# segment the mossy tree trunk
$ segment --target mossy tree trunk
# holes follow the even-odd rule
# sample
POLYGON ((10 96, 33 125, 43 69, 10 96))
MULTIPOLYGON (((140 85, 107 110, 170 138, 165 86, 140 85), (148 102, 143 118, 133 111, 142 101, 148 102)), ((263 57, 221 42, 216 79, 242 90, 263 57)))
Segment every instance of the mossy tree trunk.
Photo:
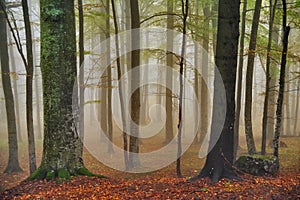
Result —
POLYGON ((41 66, 43 81, 44 118, 44 131, 43 154, 42 161, 40 167, 31 177, 31 179, 53 179, 56 177, 68 179, 70 175, 76 175, 83 167, 83 161, 81 157, 81 141, 77 131, 74 118, 74 114, 72 110, 72 98, 73 88, 76 76, 76 49, 75 26, 74 1, 69 0, 65 1, 45 0, 40 0, 41 18, 41 66))

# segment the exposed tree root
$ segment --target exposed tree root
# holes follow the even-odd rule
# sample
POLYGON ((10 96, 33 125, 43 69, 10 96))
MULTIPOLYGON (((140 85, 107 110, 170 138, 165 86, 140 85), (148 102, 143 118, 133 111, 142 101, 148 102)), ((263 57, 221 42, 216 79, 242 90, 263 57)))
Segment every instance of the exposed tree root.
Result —
POLYGON ((74 173, 70 173, 67 169, 63 168, 55 170, 51 169, 44 169, 40 167, 30 176, 26 179, 26 181, 35 180, 43 180, 41 179, 51 180, 66 181, 71 180, 71 176, 76 176, 80 175, 85 176, 94 176, 100 178, 106 178, 105 176, 97 174, 94 174, 84 167, 80 168, 74 173))

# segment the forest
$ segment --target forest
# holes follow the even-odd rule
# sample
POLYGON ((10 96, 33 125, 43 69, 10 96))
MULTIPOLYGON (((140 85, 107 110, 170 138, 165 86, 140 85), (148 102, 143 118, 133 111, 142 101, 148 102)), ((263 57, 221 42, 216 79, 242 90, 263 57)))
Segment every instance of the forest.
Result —
POLYGON ((300 199, 300 22, 300 0, 81 0, 0 0, 0 156, 0 199, 300 199))

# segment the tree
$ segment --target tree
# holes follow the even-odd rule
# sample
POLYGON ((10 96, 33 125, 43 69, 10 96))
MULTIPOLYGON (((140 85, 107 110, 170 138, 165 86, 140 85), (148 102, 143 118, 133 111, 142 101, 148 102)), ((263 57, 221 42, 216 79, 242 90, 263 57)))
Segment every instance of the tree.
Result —
POLYGON ((41 164, 39 168, 31 175, 30 179, 53 179, 56 177, 65 179, 69 179, 71 175, 88 174, 84 166, 81 153, 81 141, 77 129, 75 121, 75 114, 72 110, 72 104, 73 88, 76 77, 76 49, 75 26, 74 1, 65 1, 61 2, 53 0, 43 0, 40 2, 41 16, 41 68, 43 80, 44 119, 44 130, 43 153, 41 164))
POLYGON ((252 96, 253 74, 255 55, 257 39, 258 26, 259 24, 260 12, 262 0, 256 0, 255 4, 255 8, 253 16, 251 32, 250 37, 249 47, 248 54, 247 70, 246 77, 246 86, 245 107, 245 131, 247 144, 248 152, 249 154, 253 154, 256 153, 256 149, 253 135, 252 124, 252 96))
POLYGON ((7 18, 5 5, 5 1, 1 0, 0 23, 0 50, 1 72, 3 89, 4 93, 6 113, 7 124, 8 134, 9 154, 8 163, 4 173, 22 172, 22 170, 19 164, 18 157, 18 143, 17 136, 15 112, 14 111, 15 107, 14 102, 12 90, 10 77, 9 62, 8 50, 7 33, 6 18, 7 18))
MULTIPOLYGON (((131 29, 133 30, 131 33, 131 45, 132 49, 131 54, 131 68, 132 70, 140 66, 140 49, 139 51, 140 44, 140 34, 138 29, 140 25, 139 7, 138 0, 130 0, 131 18, 131 29)), ((140 164, 139 158, 137 153, 139 152, 139 141, 138 137, 139 133, 138 127, 131 123, 130 130, 131 134, 129 144, 129 151, 134 153, 129 154, 129 168, 134 168, 139 166, 140 164)), ((140 110, 140 90, 138 87, 132 94, 131 99, 130 97, 131 114, 132 122, 139 126, 140 110)), ((131 77, 131 88, 135 88, 139 84, 140 80, 139 74, 133 73, 131 77)))
MULTIPOLYGON (((226 93, 226 104, 227 106, 225 122, 220 136, 217 142, 207 156, 205 164, 199 175, 191 179, 191 181, 204 177, 210 177, 213 182, 217 182, 222 178, 238 178, 234 173, 232 166, 233 162, 233 142, 234 130, 233 130, 235 115, 235 86, 237 62, 238 41, 239 33, 239 0, 219 0, 218 17, 217 43, 216 50, 216 64, 223 80, 226 93)), ((219 83, 215 81, 213 105, 213 111, 211 133, 211 138, 215 138, 214 126, 216 125, 220 112, 224 112, 224 108, 220 106, 219 87, 219 83)))
POLYGON ((181 141, 183 127, 182 122, 182 113, 183 93, 183 86, 184 66, 184 59, 186 44, 186 36, 187 20, 189 8, 189 1, 187 0, 186 1, 182 0, 181 3, 182 8, 183 24, 183 33, 181 50, 180 67, 180 77, 179 79, 180 83, 179 98, 179 104, 178 123, 178 132, 177 136, 178 148, 177 157, 176 168, 176 172, 178 177, 182 177, 181 170, 181 161, 180 157, 182 152, 181 141))
POLYGON ((36 165, 35 144, 34 132, 33 121, 33 83, 34 67, 32 43, 31 26, 29 16, 28 4, 27 0, 22 0, 23 15, 25 27, 26 43, 26 45, 27 63, 24 59, 24 62, 26 70, 26 116, 27 128, 28 142, 29 162, 30 174, 32 174, 36 169, 36 165))
POLYGON ((282 16, 282 22, 283 34, 282 45, 283 47, 281 57, 280 77, 279 78, 279 92, 277 102, 276 118, 276 122, 275 133, 273 143, 274 149, 274 153, 273 151, 274 156, 278 157, 279 153, 278 149, 279 145, 279 139, 281 130, 282 122, 281 124, 282 112, 283 98, 284 94, 285 78, 286 63, 288 47, 288 39, 290 30, 290 26, 287 26, 287 15, 286 0, 282 0, 283 9, 282 16))
POLYGON ((272 40, 274 20, 277 2, 277 0, 275 0, 274 4, 273 5, 272 0, 270 0, 270 11, 269 17, 270 15, 269 23, 269 27, 268 42, 267 51, 266 70, 266 82, 265 95, 263 112, 262 131, 262 138, 261 153, 263 156, 266 152, 266 145, 267 133, 268 111, 269 103, 270 79, 271 81, 270 71, 271 57, 270 53, 272 45, 272 40))
MULTIPOLYGON (((172 83, 173 81, 172 74, 169 69, 166 72, 166 85, 169 87, 166 87, 166 99, 165 103, 166 109, 166 135, 165 142, 168 143, 173 139, 173 125, 172 104, 172 83)), ((167 46, 170 51, 171 52, 167 52, 167 66, 169 67, 173 67, 173 56, 172 52, 173 48, 173 37, 172 30, 174 27, 174 16, 168 14, 167 19, 167 32, 168 30, 167 37, 167 46)), ((167 13, 173 13, 174 1, 172 0, 168 0, 167 3, 167 13)))

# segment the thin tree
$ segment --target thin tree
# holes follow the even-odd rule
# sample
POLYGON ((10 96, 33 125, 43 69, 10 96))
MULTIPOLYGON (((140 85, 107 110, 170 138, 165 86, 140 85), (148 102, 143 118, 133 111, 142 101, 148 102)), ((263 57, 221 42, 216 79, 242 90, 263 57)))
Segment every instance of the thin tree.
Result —
MULTIPOLYGON (((131 70, 133 70, 138 67, 139 67, 140 63, 140 33, 138 28, 140 28, 140 24, 139 7, 138 0, 130 0, 131 26, 132 31, 131 34, 131 45, 132 49, 131 54, 131 70)), ((140 163, 138 155, 139 151, 139 141, 138 137, 139 133, 139 128, 133 124, 131 124, 130 129, 131 134, 129 143, 129 151, 132 152, 129 156, 129 168, 133 168, 138 167, 140 163)), ((138 87, 132 94, 130 99, 131 113, 132 122, 139 126, 140 116, 140 90, 138 87)), ((139 84, 140 80, 139 73, 132 73, 131 80, 131 88, 135 88, 139 84)))
POLYGON ((256 152, 255 142, 254 140, 252 126, 252 101, 253 79, 253 73, 256 47, 257 39, 257 35, 259 22, 261 5, 262 4, 262 0, 256 0, 255 4, 255 8, 253 16, 251 31, 250 38, 248 54, 247 68, 246 77, 246 85, 245 106, 245 132, 247 144, 248 152, 250 154, 255 154, 256 152))
POLYGON ((125 113, 125 109, 123 91, 123 84, 121 80, 121 74, 122 76, 121 67, 119 47, 119 40, 118 35, 119 31, 118 27, 117 18, 115 7, 114 0, 111 0, 113 17, 115 31, 115 35, 116 55, 117 71, 118 83, 118 87, 120 103, 121 110, 121 114, 123 130, 123 144, 124 156, 125 170, 127 170, 129 168, 128 163, 128 142, 126 130, 127 125, 125 113))
POLYGON ((26 73, 26 116, 27 126, 28 142, 29 160, 30 174, 32 174, 36 169, 36 165, 35 144, 34 132, 33 121, 33 99, 32 101, 33 93, 33 83, 34 67, 33 56, 32 43, 31 26, 29 16, 28 4, 27 0, 22 0, 23 15, 25 27, 26 42, 26 46, 27 62, 25 63, 26 73))
MULTIPOLYGON (((113 139, 113 135, 112 116, 112 79, 111 66, 110 64, 107 68, 107 93, 107 120, 108 134, 108 138, 110 142, 108 144, 108 153, 112 154, 114 152, 112 143, 113 139)), ((110 29, 110 0, 106 0, 106 41, 107 49, 106 53, 107 59, 109 62, 111 57, 110 54, 110 29)))
POLYGON ((236 159, 237 153, 239 145, 239 132, 240 116, 241 110, 242 92, 243 72, 244 52, 244 46, 245 36, 246 22, 247 4, 247 0, 243 0, 243 7, 241 23, 241 30, 239 52, 238 75, 237 73, 237 86, 236 105, 236 115, 234 127, 234 162, 236 159))
POLYGON ((270 83, 271 78, 270 71, 271 57, 270 53, 272 45, 273 26, 274 22, 275 14, 276 10, 277 0, 274 1, 274 5, 272 0, 269 1, 270 6, 269 11, 269 18, 270 16, 269 23, 268 43, 267 50, 266 70, 266 80, 264 106, 263 111, 262 130, 262 135, 261 154, 265 156, 266 150, 267 128, 268 116, 269 99, 270 83))
MULTIPOLYGON (((80 114, 79 120, 80 118, 79 125, 80 137, 81 141, 81 145, 83 146, 84 134, 84 119, 85 121, 84 112, 84 94, 85 90, 84 83, 84 23, 83 8, 83 4, 82 0, 78 0, 78 18, 79 24, 78 22, 79 28, 79 39, 78 43, 79 57, 79 89, 79 116, 80 114)), ((83 147, 81 147, 82 152, 83 151, 83 147)))
MULTIPOLYGON (((173 80, 171 71, 167 69, 166 74, 166 85, 169 87, 166 87, 166 100, 165 104, 166 108, 166 135, 165 142, 168 143, 173 139, 173 124, 172 103, 172 84, 173 80)), ((173 67, 173 62, 174 64, 172 50, 173 52, 173 38, 174 36, 172 30, 173 32, 174 24, 174 16, 172 15, 168 15, 167 18, 167 46, 169 51, 167 51, 167 66, 169 67, 173 67)), ((174 1, 172 0, 168 0, 167 3, 167 13, 173 13, 174 1)))
POLYGON ((296 104, 295 109, 295 116, 294 114, 295 118, 294 121, 293 134, 299 136, 299 133, 298 135, 296 134, 298 121, 299 115, 298 117, 299 109, 300 93, 300 77, 298 77, 297 86, 296 104))
MULTIPOLYGON (((222 78, 226 93, 226 106, 227 104, 225 122, 220 136, 217 142, 207 156, 205 164, 199 175, 198 175, 190 180, 193 181, 203 177, 209 177, 213 182, 217 182, 222 178, 238 179, 232 167, 233 163, 233 143, 234 131, 233 129, 235 117, 235 89, 238 47, 239 27, 239 17, 240 9, 238 0, 219 0, 218 17, 217 43, 216 50, 216 64, 222 78)), ((218 124, 220 112, 224 112, 224 108, 220 103, 220 84, 215 78, 214 87, 213 110, 211 132, 211 138, 216 137, 214 129, 218 124)))
POLYGON ((282 20, 283 36, 282 45, 283 47, 281 57, 280 77, 279 78, 279 92, 277 101, 276 120, 275 133, 273 141, 274 150, 273 155, 277 157, 278 157, 279 153, 278 148, 279 150, 279 139, 281 130, 282 122, 281 124, 282 114, 282 108, 284 95, 285 77, 286 63, 288 47, 288 39, 290 30, 290 26, 287 26, 287 15, 286 0, 282 0, 282 20))
POLYGON ((8 163, 6 168, 4 172, 6 173, 21 172, 22 170, 19 164, 18 155, 18 145, 16 125, 16 121, 14 109, 15 109, 14 100, 12 90, 10 77, 9 62, 8 48, 7 33, 7 24, 6 26, 7 15, 5 15, 5 1, 1 0, 0 3, 1 3, 0 20, 0 55, 1 69, 2 83, 4 94, 5 101, 6 115, 8 135, 8 140, 9 152, 8 163))
POLYGON ((177 138, 178 146, 177 155, 176 168, 176 172, 178 177, 182 177, 181 170, 181 154, 182 152, 181 139, 183 127, 182 126, 182 113, 183 93, 183 86, 184 66, 184 59, 186 44, 186 36, 187 20, 189 8, 189 0, 183 1, 185 0, 181 0, 182 11, 183 21, 183 33, 181 50, 180 67, 180 76, 179 80, 180 82, 179 105, 178 124, 178 131, 177 138))

